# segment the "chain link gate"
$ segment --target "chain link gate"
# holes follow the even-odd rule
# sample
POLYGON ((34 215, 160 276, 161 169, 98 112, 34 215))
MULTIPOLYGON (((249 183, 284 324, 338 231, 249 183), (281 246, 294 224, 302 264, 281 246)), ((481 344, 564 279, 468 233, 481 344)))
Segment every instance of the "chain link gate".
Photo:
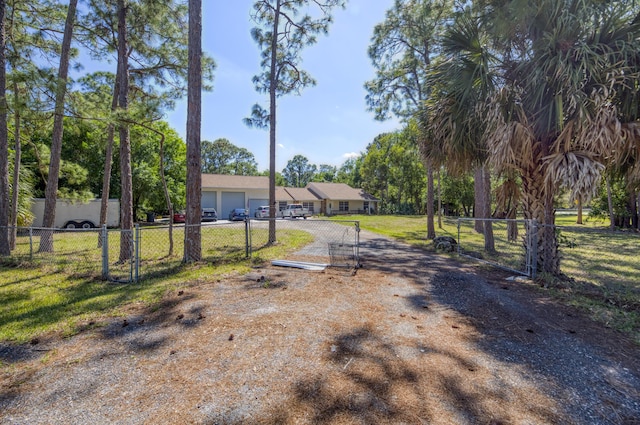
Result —
POLYGON ((137 282, 139 277, 139 263, 140 227, 136 224, 134 229, 108 229, 105 225, 101 230, 102 254, 102 278, 111 282, 124 283, 128 283, 137 282))

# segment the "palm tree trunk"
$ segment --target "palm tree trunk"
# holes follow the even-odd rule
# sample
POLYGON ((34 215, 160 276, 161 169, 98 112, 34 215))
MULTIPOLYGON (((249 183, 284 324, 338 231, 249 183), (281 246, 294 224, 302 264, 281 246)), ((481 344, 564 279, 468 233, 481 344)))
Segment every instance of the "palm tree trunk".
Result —
MULTIPOLYGON (((49 171, 45 193, 45 201, 42 227, 49 229, 54 227, 61 157, 63 132, 64 107, 67 84, 71 44, 76 13, 77 0, 71 0, 69 3, 61 51, 60 63, 58 74, 54 112, 54 121, 51 148, 49 171)), ((47 230, 42 233, 39 248, 39 252, 53 252, 53 231, 47 230)))
POLYGON ((542 159, 546 156, 539 142, 533 149, 532 159, 529 163, 530 165, 522 170, 523 208, 525 219, 536 221, 538 228, 536 242, 536 266, 537 270, 556 275, 560 272, 559 266, 558 247, 554 223, 553 192, 545 188, 545 177, 542 159))

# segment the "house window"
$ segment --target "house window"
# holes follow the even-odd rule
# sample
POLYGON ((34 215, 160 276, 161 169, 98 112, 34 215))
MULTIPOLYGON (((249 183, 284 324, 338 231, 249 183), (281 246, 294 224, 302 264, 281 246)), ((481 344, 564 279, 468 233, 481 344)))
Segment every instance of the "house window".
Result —
POLYGON ((363 209, 365 213, 369 213, 369 203, 368 201, 364 201, 363 204, 363 209))
POLYGON ((339 204, 339 211, 344 212, 348 212, 349 210, 349 202, 347 201, 340 201, 339 204))
POLYGON ((307 208, 310 213, 314 213, 314 203, 312 202, 303 202, 303 208, 307 208))
POLYGON ((281 211, 285 209, 286 209, 288 203, 286 202, 288 201, 279 201, 278 206, 278 210, 281 211))

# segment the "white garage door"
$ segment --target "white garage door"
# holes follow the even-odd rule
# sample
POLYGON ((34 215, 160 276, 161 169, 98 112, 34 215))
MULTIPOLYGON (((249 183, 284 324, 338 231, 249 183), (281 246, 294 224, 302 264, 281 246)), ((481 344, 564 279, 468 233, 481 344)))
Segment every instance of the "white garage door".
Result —
POLYGON ((268 200, 269 199, 249 199, 248 203, 249 207, 249 211, 250 217, 254 217, 255 210, 259 207, 261 206, 265 206, 269 205, 268 200))
POLYGON ((215 191, 202 191, 201 196, 202 196, 201 200, 201 204, 202 208, 215 208, 217 212, 217 192, 215 191))
POLYGON ((230 212, 235 208, 246 208, 245 203, 245 192, 222 192, 222 205, 218 213, 218 217, 223 219, 228 218, 230 212))

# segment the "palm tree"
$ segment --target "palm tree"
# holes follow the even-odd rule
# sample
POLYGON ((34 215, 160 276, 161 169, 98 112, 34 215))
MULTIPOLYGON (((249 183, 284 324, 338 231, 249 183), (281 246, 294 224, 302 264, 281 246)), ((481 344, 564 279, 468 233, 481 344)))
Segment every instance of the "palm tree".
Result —
MULTIPOLYGON (((486 130, 483 115, 479 106, 487 96, 495 90, 497 76, 495 66, 499 61, 487 49, 487 37, 482 28, 479 20, 474 19, 470 10, 466 10, 456 16, 455 21, 442 38, 442 53, 430 76, 431 98, 426 102, 422 117, 423 126, 431 141, 422 144, 423 155, 433 161, 446 164, 448 171, 454 174, 464 174, 470 169, 476 169, 476 204, 481 206, 476 217, 489 218, 491 214, 491 189, 485 142, 482 136, 486 130)), ((490 222, 486 221, 478 228, 485 235, 485 251, 494 251, 493 229, 490 222)))
POLYGON ((504 84, 490 100, 486 109, 489 158, 497 170, 518 170, 522 181, 523 209, 526 218, 537 220, 542 227, 538 237, 538 264, 544 272, 559 274, 559 260, 554 225, 554 196, 560 186, 568 188, 573 199, 579 197, 586 202, 595 191, 605 167, 628 157, 630 146, 638 147, 639 126, 635 121, 626 123, 620 111, 622 98, 635 107, 634 121, 637 114, 638 96, 628 88, 638 86, 638 59, 640 27, 636 19, 637 9, 624 2, 608 2, 581 0, 552 1, 544 0, 518 8, 502 7, 494 9, 494 28, 500 28, 500 34, 496 33, 496 45, 501 45, 505 65, 503 73, 504 84))

